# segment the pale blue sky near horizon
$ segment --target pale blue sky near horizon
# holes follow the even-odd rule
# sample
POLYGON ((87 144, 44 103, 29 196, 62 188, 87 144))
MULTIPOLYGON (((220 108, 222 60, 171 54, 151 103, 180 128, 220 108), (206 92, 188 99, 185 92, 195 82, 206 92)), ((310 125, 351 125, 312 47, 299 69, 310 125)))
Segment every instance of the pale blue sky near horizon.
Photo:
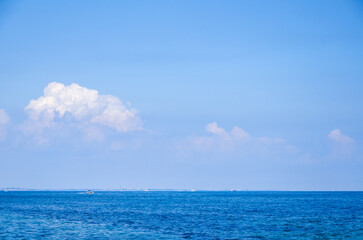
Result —
POLYGON ((83 1, 4 1, 0 2, 0 106, 11 119, 2 123, 0 114, 0 187, 55 188, 174 188, 276 190, 363 190, 363 66, 363 3, 358 1, 83 1), (97 90, 99 95, 111 95, 118 98, 127 106, 128 101, 137 112, 136 117, 123 122, 113 118, 97 118, 104 108, 88 110, 86 117, 79 121, 75 114, 83 105, 76 104, 63 116, 52 119, 52 128, 40 121, 30 122, 30 113, 23 110, 32 100, 41 97, 45 88, 52 82, 62 83, 68 91, 70 84, 75 83, 85 88, 97 90), (90 130, 93 135, 91 140, 87 138, 90 130), (239 126, 235 132, 230 130, 235 126, 239 126))

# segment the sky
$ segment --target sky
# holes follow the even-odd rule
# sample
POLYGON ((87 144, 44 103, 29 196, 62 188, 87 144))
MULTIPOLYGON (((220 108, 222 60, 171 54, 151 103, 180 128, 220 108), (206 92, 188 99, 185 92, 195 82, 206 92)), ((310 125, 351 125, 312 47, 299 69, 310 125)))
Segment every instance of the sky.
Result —
POLYGON ((39 1, 0 1, 0 188, 13 187, 44 189, 102 188, 107 189, 194 189, 215 190, 230 189, 255 190, 363 190, 363 2, 350 0, 308 1, 39 1))

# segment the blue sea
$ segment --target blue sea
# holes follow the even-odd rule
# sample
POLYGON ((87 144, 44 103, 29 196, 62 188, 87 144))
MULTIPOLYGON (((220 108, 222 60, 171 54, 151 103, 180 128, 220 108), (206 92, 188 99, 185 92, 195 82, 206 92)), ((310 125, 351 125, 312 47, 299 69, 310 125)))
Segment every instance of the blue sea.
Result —
POLYGON ((206 192, 166 192, 162 191, 138 192, 95 192, 95 194, 85 194, 81 192, 37 191, 17 192, 0 192, 0 239, 181 239, 363 239, 363 192, 206 192))

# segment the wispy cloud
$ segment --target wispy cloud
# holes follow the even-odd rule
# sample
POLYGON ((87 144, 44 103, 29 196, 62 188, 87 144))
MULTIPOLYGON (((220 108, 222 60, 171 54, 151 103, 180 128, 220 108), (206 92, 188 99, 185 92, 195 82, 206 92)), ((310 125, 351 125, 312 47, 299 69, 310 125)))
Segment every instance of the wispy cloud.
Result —
POLYGON ((7 124, 10 120, 10 118, 6 112, 2 109, 0 109, 0 124, 3 125, 7 124))
POLYGON ((331 152, 329 156, 335 158, 345 158, 349 156, 353 153, 354 149, 354 139, 348 136, 343 134, 339 129, 333 129, 328 135, 328 139, 330 140, 330 144, 331 152))
POLYGON ((243 149, 248 152, 265 150, 268 148, 275 146, 281 147, 289 151, 295 151, 296 149, 294 146, 287 144, 285 140, 281 138, 258 137, 254 137, 244 130, 238 126, 234 126, 229 132, 223 128, 218 126, 217 122, 213 122, 206 125, 206 130, 208 134, 203 136, 198 136, 191 139, 192 145, 195 150, 206 151, 218 151, 222 152, 227 151, 239 150, 243 149))
POLYGON ((10 121, 10 118, 6 112, 2 109, 0 109, 0 140, 5 140, 7 135, 7 125, 10 121))
POLYGON ((331 131, 328 136, 329 139, 337 143, 346 144, 354 143, 354 140, 351 138, 341 133, 342 132, 338 129, 335 129, 331 131))

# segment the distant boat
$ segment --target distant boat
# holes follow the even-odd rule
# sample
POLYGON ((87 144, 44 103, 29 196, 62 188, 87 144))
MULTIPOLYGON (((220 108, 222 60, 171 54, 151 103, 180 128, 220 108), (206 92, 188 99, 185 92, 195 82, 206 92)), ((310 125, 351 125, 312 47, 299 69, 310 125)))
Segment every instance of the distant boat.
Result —
POLYGON ((94 194, 94 191, 90 190, 89 190, 85 193, 88 194, 94 194))
POLYGON ((194 189, 189 190, 192 192, 193 192, 197 191, 194 189))

